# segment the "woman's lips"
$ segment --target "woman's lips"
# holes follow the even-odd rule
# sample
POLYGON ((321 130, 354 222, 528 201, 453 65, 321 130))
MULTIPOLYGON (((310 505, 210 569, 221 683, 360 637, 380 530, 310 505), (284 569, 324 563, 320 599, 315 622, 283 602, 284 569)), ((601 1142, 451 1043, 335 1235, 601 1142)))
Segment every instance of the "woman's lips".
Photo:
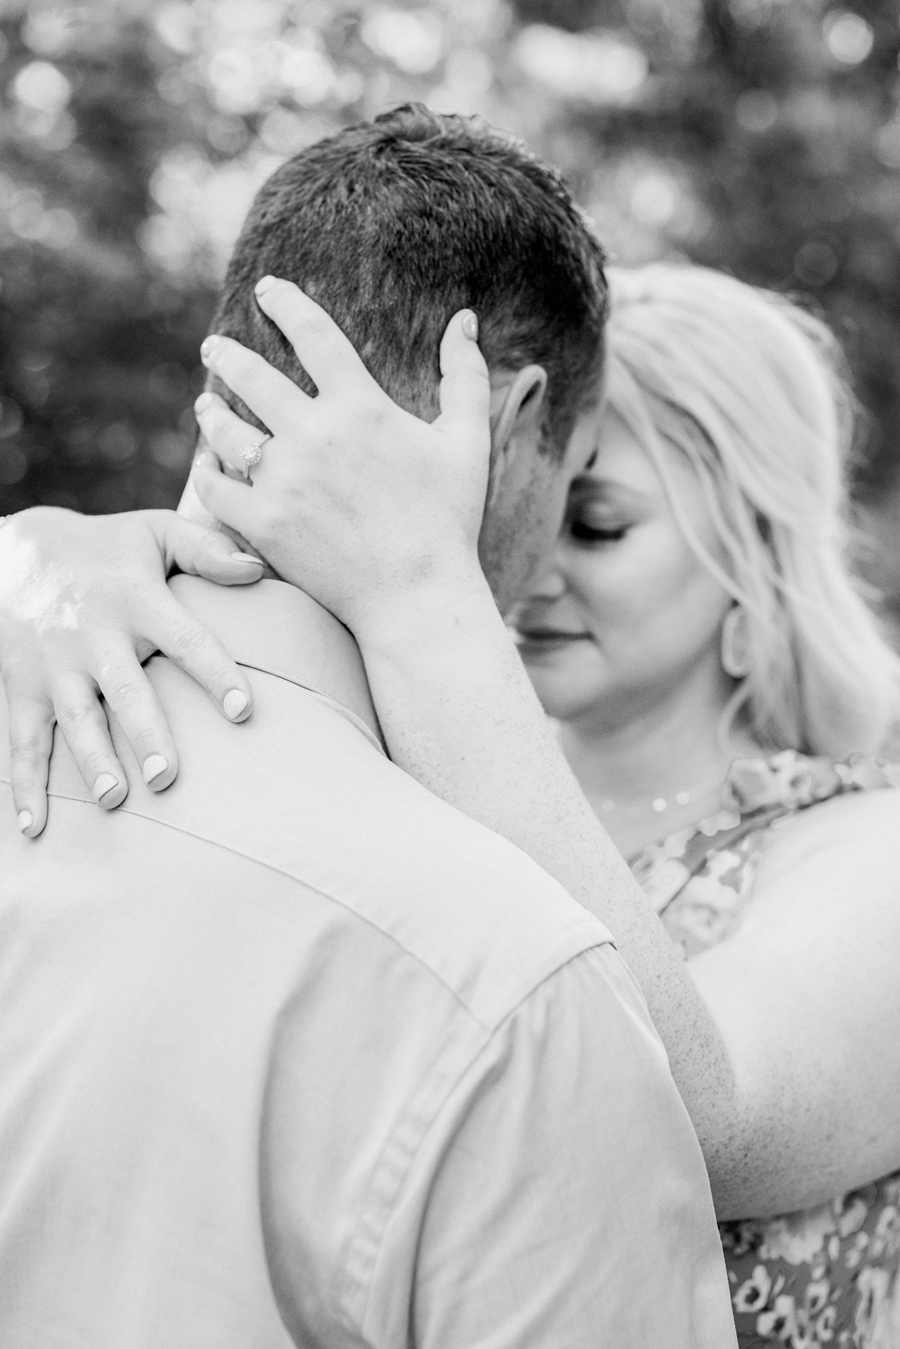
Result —
POLYGON ((558 648, 582 641, 591 641, 590 634, 583 632, 576 632, 547 628, 527 628, 517 627, 516 632, 517 642, 520 648, 527 647, 544 650, 558 648))

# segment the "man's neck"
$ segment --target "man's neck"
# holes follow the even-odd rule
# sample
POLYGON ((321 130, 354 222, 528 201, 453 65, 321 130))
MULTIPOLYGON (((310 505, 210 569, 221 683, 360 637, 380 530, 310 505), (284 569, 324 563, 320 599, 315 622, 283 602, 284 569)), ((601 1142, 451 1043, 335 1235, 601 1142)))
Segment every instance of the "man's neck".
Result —
POLYGON ((281 678, 328 699, 353 715, 383 748, 380 730, 359 649, 352 635, 336 618, 304 592, 279 580, 266 579, 249 586, 223 587, 199 577, 178 574, 168 583, 176 597, 218 637, 233 658, 240 664, 281 678))
MULTIPOLYGON (((220 629, 223 625, 234 641, 243 644, 247 626, 253 629, 254 640, 268 647, 281 640, 286 649, 274 658, 297 665, 302 675, 297 680, 349 707, 383 743, 362 660, 353 635, 328 611, 305 592, 284 582, 267 562, 260 582, 250 587, 219 588, 210 583, 198 589, 188 582, 188 592, 194 589, 202 606, 214 616, 220 629), (318 687, 324 681, 329 688, 318 687)), ((248 542, 220 522, 203 505, 189 476, 176 511, 180 516, 223 533, 234 540, 237 548, 254 556, 262 557, 248 542)), ((219 635, 239 662, 254 666, 253 652, 232 650, 227 635, 220 630, 219 635)), ((184 583, 176 577, 175 588, 184 583)))

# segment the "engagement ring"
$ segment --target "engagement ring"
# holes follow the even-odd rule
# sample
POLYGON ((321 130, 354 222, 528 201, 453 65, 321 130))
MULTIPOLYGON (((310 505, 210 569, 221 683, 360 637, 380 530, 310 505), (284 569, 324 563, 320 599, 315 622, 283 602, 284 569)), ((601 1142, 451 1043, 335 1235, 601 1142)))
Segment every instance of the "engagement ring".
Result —
POLYGON ((272 437, 267 435, 255 441, 250 442, 240 450, 239 455, 243 465, 243 471, 245 479, 250 480, 250 471, 260 463, 262 458, 262 447, 272 437))

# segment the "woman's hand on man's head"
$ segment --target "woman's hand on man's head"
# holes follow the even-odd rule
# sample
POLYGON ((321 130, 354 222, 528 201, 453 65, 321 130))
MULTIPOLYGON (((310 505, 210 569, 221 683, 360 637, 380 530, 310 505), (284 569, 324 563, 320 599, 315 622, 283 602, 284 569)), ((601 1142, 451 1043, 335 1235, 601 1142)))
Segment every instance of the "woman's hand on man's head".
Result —
MULTIPOLYGON (((208 338, 202 350, 204 362, 272 432, 247 483, 222 475, 213 456, 193 472, 192 484, 208 511, 252 545, 282 577, 304 589, 350 627, 358 639, 395 622, 411 603, 455 603, 461 595, 485 588, 476 554, 490 467, 490 384, 487 368, 477 344, 477 320, 469 310, 453 317, 441 344, 440 415, 429 424, 397 406, 372 377, 352 345, 325 311, 290 282, 266 278, 256 287, 259 306, 287 337, 319 392, 312 398, 258 355, 224 336, 208 338)), ((235 415, 218 395, 206 393, 197 400, 197 418, 205 441, 221 462, 241 471, 241 453, 261 440, 259 431, 235 415)))
POLYGON ((177 753, 162 708, 140 663, 158 649, 173 659, 206 688, 225 716, 242 721, 251 712, 252 694, 246 677, 218 640, 172 596, 165 579, 173 568, 225 584, 244 584, 260 578, 260 565, 235 555, 235 544, 225 535, 161 509, 89 518, 59 508, 34 508, 9 518, 0 532, 0 670, 8 704, 13 797, 22 833, 35 838, 47 821, 47 785, 54 724, 58 723, 86 783, 100 805, 110 808, 121 804, 128 792, 128 778, 112 744, 102 697, 116 716, 132 747, 146 784, 154 791, 170 786, 178 771, 177 753))

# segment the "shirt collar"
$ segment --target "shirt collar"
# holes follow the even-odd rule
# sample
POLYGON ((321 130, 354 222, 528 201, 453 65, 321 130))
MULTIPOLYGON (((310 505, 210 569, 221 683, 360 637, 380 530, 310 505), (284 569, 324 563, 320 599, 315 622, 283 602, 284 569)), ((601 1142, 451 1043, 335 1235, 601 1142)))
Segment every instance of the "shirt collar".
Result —
POLYGON ((224 587, 198 577, 181 574, 168 582, 174 595, 221 640, 228 652, 239 664, 271 674, 334 701, 361 721, 382 746, 383 742, 359 647, 350 633, 331 613, 302 591, 280 580, 264 579, 252 585, 224 587))

